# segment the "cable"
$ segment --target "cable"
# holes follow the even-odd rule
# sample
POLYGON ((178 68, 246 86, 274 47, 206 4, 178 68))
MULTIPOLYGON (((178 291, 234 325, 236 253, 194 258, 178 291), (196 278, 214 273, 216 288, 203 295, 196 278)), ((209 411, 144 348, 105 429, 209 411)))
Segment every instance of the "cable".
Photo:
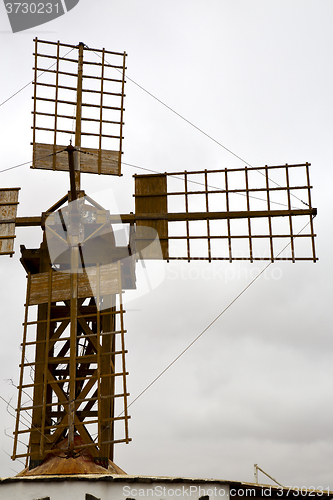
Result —
MULTIPOLYGON (((126 78, 158 102, 164 106, 176 115, 208 138, 217 144, 225 150, 248 166, 252 169, 257 171, 260 175, 265 176, 262 172, 248 162, 232 151, 210 135, 201 129, 172 108, 159 99, 129 77, 127 75, 126 78)), ((297 200, 308 206, 308 204, 298 197, 292 193, 291 193, 297 200)), ((270 178, 268 179, 277 186, 280 187, 282 186, 270 178)))
MULTIPOLYGON (((128 163, 122 162, 123 165, 126 165, 131 167, 140 169, 146 171, 159 174, 160 172, 155 170, 149 169, 128 163)), ((31 161, 26 162, 0 171, 2 173, 31 163, 31 161)), ((45 158, 65 151, 66 150, 62 150, 39 158, 35 161, 38 161, 45 158)), ((271 200, 271 204, 275 204, 288 207, 288 205, 283 203, 277 202, 271 200)), ((205 186, 205 184, 197 181, 190 180, 187 182, 205 186)), ((266 202, 267 200, 257 197, 249 195, 250 198, 266 202)), ((94 156, 99 156, 89 152, 81 151, 83 153, 94 156)), ((177 179, 182 180, 180 177, 172 174, 169 176, 177 179)), ((243 193, 232 193, 238 195, 247 196, 243 193)), ((212 186, 208 186, 215 189, 219 189, 218 187, 212 186)))
MULTIPOLYGON (((29 428, 30 426, 29 420, 22 414, 21 413, 20 417, 28 422, 28 424, 25 424, 27 423, 21 421, 22 425, 24 425, 29 428)), ((17 410, 7 401, 0 395, 0 398, 11 408, 16 412, 17 410)), ((42 434, 40 430, 36 427, 33 424, 32 427, 42 434)), ((49 441, 51 440, 46 436, 49 441)))
MULTIPOLYGON (((149 169, 135 165, 122 162, 123 165, 126 165, 131 167, 136 168, 154 173, 160 174, 161 172, 149 169)), ((251 195, 249 195, 249 198, 258 200, 267 203, 267 200, 251 195)), ((288 205, 287 204, 274 201, 270 200, 271 205, 272 204, 276 204, 281 206, 288 207, 288 205)), ((205 184, 197 181, 189 180, 188 179, 188 183, 192 183, 206 187, 205 186, 205 184)), ((183 180, 182 178, 177 176, 177 175, 168 174, 169 177, 172 177, 176 179, 183 180)), ((246 197, 245 193, 236 192, 232 193, 233 194, 244 196, 246 197)), ((219 190, 221 188, 214 186, 208 185, 208 187, 219 190)), ((294 208, 296 207, 292 207, 290 208, 294 208)), ((88 153, 91 154, 93 153, 88 153)))
MULTIPOLYGON (((126 79, 133 83, 135 85, 169 110, 184 121, 204 135, 235 157, 247 165, 252 169, 257 171, 260 175, 265 176, 262 172, 245 160, 204 131, 192 122, 176 111, 143 87, 132 79, 126 74, 126 79)), ((302 200, 292 193, 290 194, 305 205, 308 206, 306 202, 302 200)), ((269 178, 269 180, 277 186, 281 187, 278 183, 273 180, 269 178)), ((101 59, 102 58, 99 54, 94 51, 91 51, 101 59)), ((109 62, 105 60, 106 64, 112 67, 112 66, 109 62)), ((115 68, 117 72, 122 73, 119 69, 115 68)))
MULTIPOLYGON (((122 165, 126 165, 135 168, 150 172, 157 174, 161 174, 161 172, 155 170, 149 169, 135 165, 123 162, 122 161, 122 165)), ((205 184, 201 182, 192 180, 188 180, 189 183, 200 185, 205 187, 205 184)), ((249 195, 249 198, 258 200, 267 203, 267 200, 251 195, 249 195)), ((270 203, 286 207, 288 207, 288 205, 286 204, 270 200, 270 203)), ((98 157, 98 155, 94 153, 83 151, 80 152, 82 153, 98 157)), ((176 175, 168 174, 169 177, 172 177, 179 180, 183 180, 182 178, 176 175)), ((234 192, 230 194, 240 195, 246 197, 246 193, 234 192)), ((209 188, 212 188, 217 190, 221 189, 219 187, 208 185, 209 188)), ((298 208, 296 207, 290 207, 293 208, 298 208)))
MULTIPOLYGON (((129 404, 127 408, 128 408, 138 400, 156 381, 160 379, 165 372, 170 368, 189 350, 192 345, 204 335, 219 319, 250 287, 268 268, 272 264, 271 260, 248 285, 229 303, 227 307, 224 308, 222 312, 218 314, 215 318, 189 345, 168 365, 142 392, 129 404)), ((290 241, 276 256, 277 257, 283 253, 286 248, 290 245, 294 237, 292 237, 290 241)), ((303 232, 306 227, 310 224, 314 217, 312 217, 310 221, 298 232, 296 236, 303 232)), ((123 411, 119 416, 122 415, 123 411)))
MULTIPOLYGON (((32 83, 34 83, 34 80, 31 81, 23 87, 8 98, 0 104, 0 107, 14 97, 23 90, 27 87, 32 83)), ((37 77, 38 78, 43 75, 43 74, 57 64, 55 63, 54 62, 51 66, 39 74, 37 77)), ((74 48, 69 51, 63 56, 61 57, 65 57, 74 50, 74 48)))
POLYGON ((26 165, 32 162, 30 161, 14 166, 1 170, 0 169, 0 173, 2 173, 10 170, 13 169, 26 165))
MULTIPOLYGON (((228 148, 220 142, 207 133, 197 126, 192 122, 176 111, 154 95, 132 79, 127 75, 126 78, 139 88, 180 118, 204 135, 224 149, 232 155, 247 165, 252 169, 257 171, 260 175, 265 176, 262 172, 228 148)), ((24 89, 34 81, 31 81, 10 97, 0 105, 1 106, 24 89)), ((292 196, 305 205, 308 206, 308 203, 297 197, 295 194, 291 193, 291 197, 292 196)), ((282 187, 278 183, 271 179, 269 180, 277 186, 282 187)), ((66 57, 66 56, 75 49, 71 49, 62 57, 66 57)), ((102 58, 99 54, 93 50, 92 51, 97 57, 102 58)), ((11 169, 17 167, 11 167, 11 168, 0 171, 0 173, 11 169)), ((39 74, 37 78, 38 78, 46 72, 44 71, 39 74)), ((52 68, 56 63, 53 63, 48 69, 52 68)), ((105 60, 107 65, 112 66, 109 62, 105 60)), ((119 69, 114 68, 120 73, 121 73, 119 69)), ((88 49, 90 48, 86 45, 85 45, 88 49)), ((20 166, 25 164, 21 164, 20 166)))
MULTIPOLYGON (((2 173, 10 170, 13 169, 26 165, 31 163, 30 159, 29 161, 12 167, 6 168, 8 169, 0 170, 0 173, 2 173)), ((49 154, 42 157, 37 158, 36 161, 38 161, 48 157, 53 156, 62 152, 66 151, 66 149, 62 150, 60 150, 54 153, 49 154)))
POLYGON ((32 83, 34 82, 31 81, 23 87, 8 98, 0 104, 0 106, 1 106, 7 102, 23 90, 27 87, 32 83))

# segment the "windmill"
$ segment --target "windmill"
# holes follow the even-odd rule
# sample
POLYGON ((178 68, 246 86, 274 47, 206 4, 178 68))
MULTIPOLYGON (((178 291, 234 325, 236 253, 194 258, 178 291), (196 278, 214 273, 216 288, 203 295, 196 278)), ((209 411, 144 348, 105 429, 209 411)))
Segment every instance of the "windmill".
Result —
POLYGON ((265 166, 254 169, 245 167, 135 175, 135 213, 112 214, 81 190, 80 173, 120 176, 123 134, 124 95, 126 54, 89 48, 83 44, 71 45, 40 40, 35 38, 33 132, 33 168, 69 172, 71 190, 38 217, 16 217, 19 188, 0 190, 0 254, 14 255, 15 227, 41 226, 44 239, 38 249, 21 248, 21 262, 27 273, 27 285, 13 458, 26 458, 30 470, 39 466, 50 453, 62 452, 66 457, 77 457, 83 449, 88 449, 95 462, 105 468, 113 458, 114 443, 129 442, 128 424, 125 334, 122 290, 136 288, 135 269, 138 259, 227 261, 242 260, 262 260, 317 261, 313 220, 317 210, 312 207, 309 164, 265 166), (113 231, 117 224, 128 225, 128 244, 117 246, 113 231), (23 436, 29 437, 24 450, 18 450, 23 436), (299 231, 297 222, 305 220, 307 231, 299 231), (304 208, 294 207, 294 199, 302 202, 304 208))

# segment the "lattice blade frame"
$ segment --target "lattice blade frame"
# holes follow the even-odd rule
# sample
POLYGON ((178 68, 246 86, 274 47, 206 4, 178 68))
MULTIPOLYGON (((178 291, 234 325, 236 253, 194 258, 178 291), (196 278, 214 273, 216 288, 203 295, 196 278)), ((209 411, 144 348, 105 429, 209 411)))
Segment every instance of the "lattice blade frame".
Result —
POLYGON ((316 214, 316 209, 312 208, 309 169, 310 163, 290 165, 268 166, 256 168, 235 168, 219 170, 188 171, 160 174, 135 175, 135 213, 136 225, 146 225, 156 229, 163 247, 163 258, 169 260, 227 260, 231 262, 235 260, 272 260, 307 260, 316 261, 313 218, 316 214))
POLYGON ((121 156, 122 152, 125 72, 126 53, 121 53, 89 48, 83 44, 71 45, 41 40, 35 38, 34 88, 33 131, 33 168, 52 170, 68 170, 67 153, 60 153, 72 139, 79 151, 79 162, 82 172, 115 175, 121 175, 121 156), (51 61, 50 65, 44 61, 51 61))

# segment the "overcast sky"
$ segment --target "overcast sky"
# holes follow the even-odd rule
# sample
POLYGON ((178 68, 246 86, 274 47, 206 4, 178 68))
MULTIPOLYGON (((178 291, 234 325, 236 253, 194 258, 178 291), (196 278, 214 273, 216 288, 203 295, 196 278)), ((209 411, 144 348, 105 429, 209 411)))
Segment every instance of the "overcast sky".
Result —
MULTIPOLYGON (((0 8, 1 103, 33 79, 33 37, 73 44, 83 41, 87 46, 128 53, 127 73, 130 78, 253 166, 310 162, 314 205, 319 209, 315 221, 319 262, 274 263, 157 383, 130 407, 132 444, 116 446, 115 462, 129 474, 184 476, 253 481, 253 466, 255 462, 284 485, 332 487, 333 452, 332 279, 332 174, 333 2, 329 0, 82 0, 68 14, 35 29, 12 34, 3 4, 0 8)), ((129 390, 133 400, 249 283, 266 263, 184 263, 159 264, 153 270, 161 279, 161 284, 149 294, 130 295, 125 320, 128 350, 129 390)), ((123 162, 162 172, 245 166, 242 162, 165 108, 129 80, 126 89, 123 162)), ((19 244, 32 248, 40 246, 41 230, 17 229, 14 258, 3 256, 0 263, 1 305, 0 394, 15 406, 17 394, 9 379, 17 385, 25 294, 25 273, 19 262, 19 244)), ((31 134, 32 85, 0 107, 1 170, 31 160, 31 134)), ((38 215, 67 192, 68 180, 66 173, 31 171, 28 165, 0 174, 0 187, 21 187, 19 215, 38 215)), ((83 187, 90 196, 101 188, 114 189, 121 212, 133 211, 133 174, 141 171, 124 165, 122 178, 83 175, 83 187)), ((0 400, 0 476, 8 476, 22 469, 22 464, 11 462, 12 442, 13 418, 7 413, 5 403, 0 400)))

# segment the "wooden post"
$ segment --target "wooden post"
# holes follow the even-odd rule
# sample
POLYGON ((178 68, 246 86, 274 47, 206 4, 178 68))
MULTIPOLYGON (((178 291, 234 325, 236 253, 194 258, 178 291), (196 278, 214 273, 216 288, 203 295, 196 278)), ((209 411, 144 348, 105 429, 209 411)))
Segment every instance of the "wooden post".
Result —
POLYGON ((78 305, 78 281, 79 259, 79 248, 80 216, 76 206, 74 206, 78 201, 74 201, 71 206, 75 209, 70 211, 70 221, 71 229, 68 238, 70 246, 71 263, 70 284, 70 358, 69 407, 69 417, 68 446, 71 450, 74 446, 74 429, 75 409, 76 387, 76 367, 77 345, 77 327, 78 305))
MULTIPOLYGON (((77 324, 78 306, 78 278, 79 256, 79 214, 76 206, 72 205, 72 209, 70 213, 71 227, 71 234, 69 235, 71 252, 71 276, 70 285, 71 289, 70 310, 70 372, 69 395, 68 443, 68 448, 73 450, 74 444, 74 433, 76 386, 77 324)), ((84 45, 81 41, 79 45, 78 70, 77 91, 76 121, 75 136, 75 146, 80 149, 81 143, 81 128, 82 106, 82 91, 83 69, 83 53, 84 45)), ((76 204, 77 195, 80 190, 80 163, 77 150, 71 146, 67 146, 71 185, 71 201, 76 204)))
POLYGON ((80 172, 79 149, 81 146, 81 129, 82 107, 82 91, 83 69, 83 53, 84 45, 81 41, 79 44, 78 68, 77 91, 76 117, 75 140, 75 145, 78 149, 78 151, 75 155, 75 179, 76 191, 79 192, 80 190, 80 172))

